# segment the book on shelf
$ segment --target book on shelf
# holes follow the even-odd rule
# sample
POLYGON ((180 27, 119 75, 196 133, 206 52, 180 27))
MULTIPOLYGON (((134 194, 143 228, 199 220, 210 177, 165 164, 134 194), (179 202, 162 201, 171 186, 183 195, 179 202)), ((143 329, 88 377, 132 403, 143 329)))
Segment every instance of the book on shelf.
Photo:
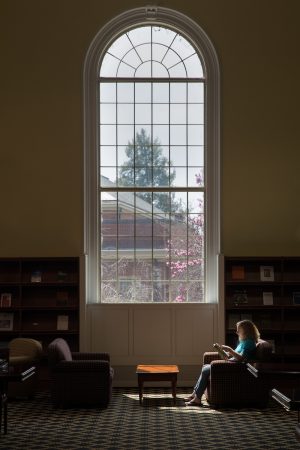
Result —
POLYGON ((246 290, 235 290, 233 296, 233 301, 235 306, 243 305, 248 303, 248 298, 246 290))
POLYGON ((245 270, 244 266, 240 265, 235 265, 231 267, 233 268, 232 269, 231 274, 232 280, 244 280, 245 278, 245 270))
POLYGON ((56 305, 59 306, 68 306, 69 302, 69 292, 67 291, 57 291, 56 294, 56 305))
POLYGON ((274 355, 275 351, 275 340, 271 339, 268 339, 267 342, 269 342, 271 344, 272 348, 272 352, 274 355))
POLYGON ((260 266, 260 280, 263 281, 274 281, 274 267, 272 266, 260 266))
POLYGON ((9 331, 13 330, 13 324, 14 314, 12 313, 0 313, 0 331, 9 331))
POLYGON ((41 283, 42 279, 42 272, 40 270, 36 270, 31 273, 31 279, 30 279, 32 283, 41 283))
POLYGON ((300 292, 293 292, 293 304, 297 306, 300 306, 300 292))
POLYGON ((57 330, 63 331, 67 331, 69 328, 69 316, 67 315, 58 315, 57 318, 57 330))
POLYGON ((57 280, 60 282, 65 282, 67 278, 67 273, 65 271, 59 270, 57 273, 57 280))
POLYGON ((273 292, 263 292, 263 305, 268 306, 272 305, 274 304, 273 297, 273 292))
POLYGON ((10 293, 3 293, 1 294, 0 307, 2 308, 7 307, 11 307, 12 294, 10 293))

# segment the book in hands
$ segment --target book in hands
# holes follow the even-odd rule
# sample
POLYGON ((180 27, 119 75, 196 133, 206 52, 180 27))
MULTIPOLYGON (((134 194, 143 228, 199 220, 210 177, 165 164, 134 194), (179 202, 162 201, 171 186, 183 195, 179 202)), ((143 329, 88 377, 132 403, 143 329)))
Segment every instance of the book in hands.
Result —
POLYGON ((216 343, 214 343, 213 346, 216 350, 221 358, 221 359, 228 360, 228 359, 230 355, 226 352, 225 351, 221 346, 220 344, 216 343))

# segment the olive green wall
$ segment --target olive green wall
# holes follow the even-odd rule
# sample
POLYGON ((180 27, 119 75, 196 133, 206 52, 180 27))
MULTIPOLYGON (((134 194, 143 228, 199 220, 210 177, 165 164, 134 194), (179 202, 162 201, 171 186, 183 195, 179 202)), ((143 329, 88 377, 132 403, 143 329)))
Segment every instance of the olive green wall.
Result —
MULTIPOLYGON (((150 2, 118 0, 105 2, 97 0, 0 0, 0 51, 1 59, 0 82, 1 89, 0 176, 1 189, 0 256, 80 255, 83 248, 82 232, 83 220, 83 118, 82 73, 85 54, 92 39, 102 25, 109 19, 128 8, 145 5, 150 2)), ((188 1, 175 0, 158 2, 160 6, 178 9, 198 22, 211 38, 219 56, 222 75, 222 249, 225 254, 257 255, 262 254, 300 254, 300 216, 299 199, 300 141, 299 108, 300 103, 299 22, 300 2, 296 0, 209 0, 188 1)))

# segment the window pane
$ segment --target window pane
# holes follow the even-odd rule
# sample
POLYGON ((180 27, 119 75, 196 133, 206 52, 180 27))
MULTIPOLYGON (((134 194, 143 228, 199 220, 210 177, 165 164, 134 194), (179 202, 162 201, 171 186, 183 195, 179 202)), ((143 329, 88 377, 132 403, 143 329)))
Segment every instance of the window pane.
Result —
POLYGON ((100 122, 103 124, 115 124, 116 122, 116 108, 115 104, 104 104, 102 103, 100 107, 100 122))
POLYGON ((117 118, 118 124, 129 124, 134 123, 134 109, 132 104, 118 104, 117 109, 117 118))
POLYGON ((153 142, 157 144, 165 145, 169 144, 169 126, 165 125, 153 125, 153 142))
POLYGON ((173 145, 183 145, 187 143, 187 129, 186 125, 171 125, 170 128, 170 144, 173 145))
POLYGON ((187 87, 186 83, 171 83, 170 86, 170 99, 171 103, 186 103, 187 101, 187 87))
POLYGON ((203 167, 189 167, 188 170, 188 186, 191 187, 204 186, 204 180, 203 171, 203 167))
POLYGON ((187 108, 185 104, 171 104, 170 107, 170 122, 173 124, 184 124, 186 123, 187 113, 187 108))
POLYGON ((188 101, 191 103, 203 103, 204 101, 204 84, 202 83, 188 83, 188 101))
POLYGON ((135 103, 151 103, 151 83, 135 83, 135 103))
POLYGON ((115 186, 117 174, 116 169, 115 167, 106 167, 102 166, 100 171, 101 177, 100 182, 101 186, 109 186, 107 185, 115 186))
POLYGON ((100 130, 100 141, 102 145, 115 145, 116 143, 116 126, 114 125, 101 125, 100 130))
POLYGON ((202 146, 189 146, 188 149, 188 165, 191 166, 203 166, 204 164, 204 147, 202 146))
POLYGON ((156 103, 168 103, 169 101, 169 83, 153 83, 153 102, 156 103))
POLYGON ((103 102, 113 102, 113 104, 116 100, 116 83, 101 83, 100 88, 100 101, 103 102))
POLYGON ((203 125, 188 125, 188 141, 189 145, 203 145, 204 143, 203 129, 203 125))
POLYGON ((169 122, 169 104, 153 104, 153 123, 156 124, 168 124, 169 122))
POLYGON ((147 124, 151 123, 151 104, 136 104, 135 107, 135 120, 137 124, 147 124))
POLYGON ((101 146, 100 162, 102 166, 110 166, 115 167, 116 165, 116 148, 112 146, 101 146))
POLYGON ((195 213, 199 214, 204 212, 204 193, 202 192, 189 192, 188 195, 188 207, 189 213, 195 213))
POLYGON ((134 87, 133 83, 118 83, 117 86, 117 102, 122 103, 133 103, 134 101, 134 87))
POLYGON ((124 145, 129 143, 133 143, 134 139, 134 129, 133 125, 119 125, 117 126, 118 140, 118 144, 120 145, 124 145))
POLYGON ((118 166, 121 167, 119 166, 133 167, 134 165, 134 147, 133 145, 129 146, 128 145, 126 146, 118 146, 117 149, 118 166))
POLYGON ((187 146, 171 146, 170 151, 171 156, 170 157, 172 165, 173 166, 185 166, 187 162, 186 147, 187 146))
POLYGON ((188 107, 188 122, 191 124, 203 124, 204 122, 204 109, 203 104, 189 104, 188 107))

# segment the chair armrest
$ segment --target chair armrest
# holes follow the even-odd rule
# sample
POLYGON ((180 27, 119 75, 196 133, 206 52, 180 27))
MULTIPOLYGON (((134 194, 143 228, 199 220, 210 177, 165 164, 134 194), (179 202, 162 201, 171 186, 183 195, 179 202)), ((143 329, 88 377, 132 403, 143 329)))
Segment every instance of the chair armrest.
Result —
POLYGON ((53 369, 53 373, 62 373, 83 372, 89 372, 110 373, 110 365, 108 361, 100 360, 81 360, 79 361, 62 361, 55 365, 53 369))
POLYGON ((219 360, 221 359, 218 353, 219 352, 205 352, 203 356, 203 364, 210 364, 212 361, 219 360))
POLYGON ((72 352, 72 358, 77 361, 80 360, 99 360, 110 361, 110 357, 109 353, 102 353, 82 352, 72 352))
POLYGON ((220 359, 222 360, 216 360, 211 363, 211 376, 213 377, 214 374, 219 374, 223 373, 228 375, 229 374, 240 374, 246 370, 247 371, 246 365, 244 363, 231 361, 227 361, 220 359))

